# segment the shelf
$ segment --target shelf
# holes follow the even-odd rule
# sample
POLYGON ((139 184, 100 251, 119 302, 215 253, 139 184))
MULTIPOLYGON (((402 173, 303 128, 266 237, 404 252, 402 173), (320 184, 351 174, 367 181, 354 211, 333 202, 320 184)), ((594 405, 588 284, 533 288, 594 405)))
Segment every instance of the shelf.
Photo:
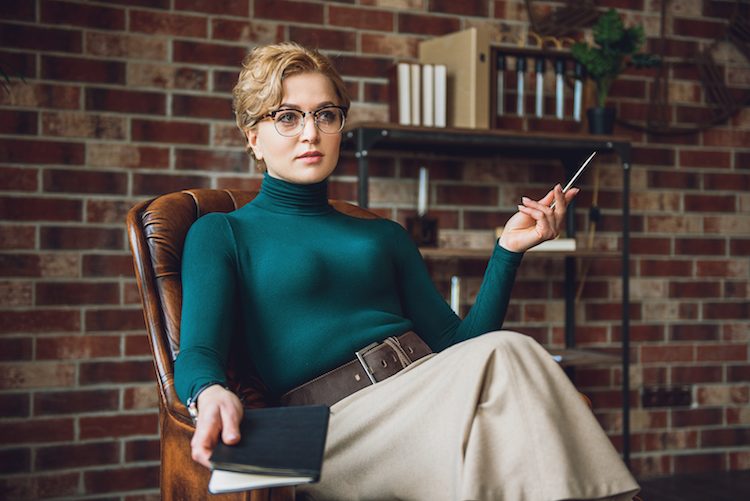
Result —
POLYGON ((578 162, 594 150, 602 152, 619 150, 631 147, 627 137, 596 135, 580 133, 573 134, 553 133, 521 132, 505 130, 487 129, 445 128, 402 126, 390 123, 370 122, 349 124, 344 130, 342 150, 354 150, 357 155, 366 155, 369 149, 377 145, 377 150, 392 151, 424 152, 468 156, 486 156, 495 154, 518 155, 547 158, 575 155, 578 162))
MULTIPOLYGON (((419 251, 425 259, 439 260, 456 259, 488 259, 492 253, 492 249, 457 248, 425 247, 420 247, 419 251)), ((545 257, 579 257, 583 258, 620 257, 620 252, 589 250, 563 251, 526 251, 524 258, 545 257)))
MULTIPOLYGON (((562 162, 568 180, 581 163, 591 152, 612 153, 619 157, 622 170, 621 252, 579 251, 534 251, 527 253, 531 257, 564 257, 565 345, 569 348, 556 353, 563 356, 563 365, 572 366, 622 362, 622 402, 623 458, 628 463, 630 454, 629 437, 630 382, 629 375, 630 353, 629 327, 630 297, 629 283, 630 269, 630 199, 631 145, 628 137, 567 133, 529 132, 515 130, 413 127, 381 122, 362 122, 348 125, 343 132, 342 152, 352 151, 357 161, 358 204, 367 209, 369 194, 369 157, 373 151, 388 153, 424 154, 472 158, 497 156, 547 159, 562 162), (621 358, 575 349, 575 287, 577 258, 609 257, 619 255, 621 259, 621 358)), ((486 260, 491 254, 491 249, 422 248, 424 259, 448 261, 450 265, 461 259, 473 260, 478 259, 486 260)), ((566 228, 568 236, 574 238, 576 233, 575 210, 566 213, 566 228)))
POLYGON ((548 352, 564 367, 575 367, 599 365, 616 365, 621 363, 621 357, 619 356, 602 353, 588 350, 567 348, 568 349, 548 349, 548 352))

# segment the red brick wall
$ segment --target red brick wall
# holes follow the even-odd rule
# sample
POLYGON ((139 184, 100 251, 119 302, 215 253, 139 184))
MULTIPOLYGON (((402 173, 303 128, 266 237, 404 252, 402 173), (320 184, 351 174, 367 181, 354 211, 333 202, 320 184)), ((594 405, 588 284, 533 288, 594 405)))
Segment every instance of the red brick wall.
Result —
MULTIPOLYGON (((515 31, 526 23, 523 1, 370 0, 329 2, 289 0, 116 0, 100 1, 6 0, 0 4, 0 61, 26 76, 0 92, 0 478, 0 493, 10 499, 92 496, 133 500, 156 497, 158 482, 157 394, 123 225, 126 209, 142 198, 187 187, 256 187, 258 181, 231 118, 229 93, 242 55, 252 44, 290 39, 320 47, 335 57, 355 99, 354 120, 387 118, 385 72, 395 59, 415 59, 419 40, 479 24, 515 31)), ((748 362, 750 247, 750 115, 744 110, 728 123, 689 136, 659 137, 621 128, 634 144, 632 208, 633 467, 643 475, 750 468, 750 366, 748 362), (694 408, 643 410, 637 393, 644 384, 692 384, 694 408)), ((372 159, 371 205, 402 221, 415 208, 415 174, 420 163, 431 167, 435 207, 445 238, 478 238, 507 218, 522 194, 537 195, 564 174, 559 166, 537 161, 494 158, 463 162, 460 158, 375 155, 372 159)), ((515 289, 508 324, 552 345, 561 343, 563 321, 561 260, 527 258, 515 289)), ((619 260, 593 260, 578 309, 580 345, 613 349, 619 340, 619 260)), ((672 0, 669 12, 670 58, 687 57, 721 31, 730 13, 725 2, 672 0)), ((619 443, 619 368, 579 370, 579 382, 615 442, 619 443)), ((603 220, 595 242, 599 249, 619 249, 621 169, 613 157, 600 159, 603 220)), ((624 118, 641 120, 648 106, 649 74, 631 72, 617 84, 614 97, 624 118)), ((678 65, 670 91, 681 116, 690 116, 704 99, 695 71, 678 65)), ((658 2, 601 0, 597 4, 622 8, 629 18, 643 21, 651 38, 658 36, 658 2)), ((333 197, 356 198, 355 161, 346 154, 333 187, 333 197)), ((730 56, 729 78, 738 89, 746 83, 750 65, 727 49, 716 58, 723 65, 730 56)), ((474 295, 483 264, 461 263, 468 303, 474 295)), ((593 193, 593 172, 581 182, 581 223, 593 193)), ((445 288, 444 273, 436 267, 440 287, 445 288)))

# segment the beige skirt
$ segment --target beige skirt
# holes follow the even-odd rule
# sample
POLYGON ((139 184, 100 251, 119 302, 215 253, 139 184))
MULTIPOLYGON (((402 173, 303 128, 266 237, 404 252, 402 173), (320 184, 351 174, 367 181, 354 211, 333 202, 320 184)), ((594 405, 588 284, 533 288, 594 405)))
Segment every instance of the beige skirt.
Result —
POLYGON ((321 482, 299 487, 317 500, 381 500, 452 501, 467 500, 546 501, 576 499, 630 500, 639 488, 593 415, 561 369, 535 340, 512 331, 492 332, 458 344, 438 354, 425 357, 393 377, 355 393, 332 406, 321 482))

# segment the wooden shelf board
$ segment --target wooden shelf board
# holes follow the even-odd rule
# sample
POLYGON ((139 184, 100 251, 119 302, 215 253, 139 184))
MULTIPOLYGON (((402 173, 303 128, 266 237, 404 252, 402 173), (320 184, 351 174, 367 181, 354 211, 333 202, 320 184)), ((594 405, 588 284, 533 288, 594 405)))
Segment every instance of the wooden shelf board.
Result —
POLYGON ((602 365, 617 365, 621 363, 621 358, 617 356, 588 350, 571 348, 569 349, 547 349, 552 356, 561 357, 558 361, 563 366, 579 366, 602 365))

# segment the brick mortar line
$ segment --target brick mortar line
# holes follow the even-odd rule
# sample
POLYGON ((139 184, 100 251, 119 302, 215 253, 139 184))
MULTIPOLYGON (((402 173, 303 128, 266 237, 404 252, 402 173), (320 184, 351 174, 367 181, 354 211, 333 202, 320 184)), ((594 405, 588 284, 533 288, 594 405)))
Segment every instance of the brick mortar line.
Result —
MULTIPOLYGON (((2 47, 2 51, 39 56, 38 57, 37 63, 41 63, 42 56, 49 56, 55 58, 67 58, 80 59, 103 62, 117 62, 126 64, 130 62, 138 64, 148 63, 155 64, 191 64, 174 61, 173 58, 166 59, 144 58, 139 58, 136 56, 123 55, 125 56, 93 54, 85 51, 79 52, 60 51, 18 47, 2 47)), ((147 38, 158 38, 155 35, 143 34, 141 35, 147 38)), ((37 64, 35 69, 42 70, 42 64, 37 64)), ((85 37, 82 37, 82 42, 85 46, 85 37)), ((167 52, 171 56, 171 43, 170 48, 167 52)), ((86 33, 82 30, 81 33, 86 33)))
MULTIPOLYGON (((159 411, 158 405, 154 407, 139 409, 126 408, 121 405, 118 409, 110 410, 100 410, 55 414, 31 415, 20 418, 3 418, 4 424, 17 424, 22 423, 28 420, 41 421, 51 421, 68 419, 73 420, 78 420, 82 417, 90 418, 95 417, 117 417, 122 416, 135 417, 139 416, 148 417, 159 411)), ((91 437, 78 440, 77 443, 91 443, 100 442, 108 437, 91 437)), ((40 389, 33 393, 62 393, 52 390, 40 389)), ((128 435, 121 437, 125 439, 130 439, 134 435, 128 435)), ((14 447, 12 444, 4 444, 4 448, 14 447)), ((158 431, 153 434, 143 436, 158 436, 158 431)), ((121 385, 111 387, 114 389, 121 388, 121 385)))
MULTIPOLYGON (((145 466, 159 466, 159 460, 143 459, 137 459, 133 461, 122 460, 117 462, 102 464, 83 465, 74 468, 61 468, 39 469, 33 468, 34 464, 32 461, 32 471, 28 472, 20 472, 9 474, 2 474, 1 478, 6 478, 21 477, 40 473, 61 474, 76 472, 80 473, 112 470, 112 467, 118 465, 131 468, 137 468, 145 466)), ((128 490, 120 492, 131 494, 139 491, 133 491, 128 490)), ((86 499, 83 497, 77 497, 74 499, 86 499)), ((99 494, 98 498, 102 498, 99 494)))
MULTIPOLYGON (((90 256, 106 256, 121 257, 126 255, 130 255, 129 249, 66 249, 25 249, 4 249, 0 250, 0 255, 5 255, 9 254, 18 255, 39 255, 40 253, 45 256, 52 255, 59 257, 75 257, 79 256, 83 257, 90 256)), ((20 223, 16 225, 7 225, 10 226, 28 226, 28 224, 20 223)), ((6 222, 0 221, 4 226, 6 222)), ((79 275, 77 278, 81 278, 79 275)))
MULTIPOLYGON (((114 230, 112 229, 124 230, 125 222, 111 223, 106 223, 88 222, 83 220, 77 221, 61 221, 40 220, 36 221, 29 221, 29 224, 36 224, 43 228, 57 227, 64 228, 82 228, 84 226, 93 230, 114 230)), ((37 251, 46 252, 53 252, 57 251, 64 252, 68 252, 78 254, 87 252, 92 253, 97 252, 96 248, 83 247, 85 248, 41 248, 37 251)), ((108 247, 105 250, 128 251, 130 248, 115 249, 108 247)), ((29 251, 32 249, 24 249, 29 251)))
MULTIPOLYGON (((74 442, 77 445, 84 445, 110 441, 111 437, 94 437, 82 439, 76 439, 74 442)), ((140 434, 136 435, 124 435, 118 437, 128 441, 137 440, 142 440, 145 438, 159 438, 159 432, 157 431, 151 435, 140 434)), ((83 417, 86 418, 109 417, 117 416, 119 414, 109 415, 105 415, 99 412, 87 413, 78 413, 75 419, 83 417)), ((149 412, 142 412, 138 415, 149 417, 158 415, 159 409, 155 407, 147 410, 149 412)), ((71 440, 70 442, 34 442, 34 445, 38 445, 41 447, 47 447, 50 445, 56 444, 73 443, 71 440)), ((17 448, 17 444, 9 444, 3 447, 5 449, 13 449, 17 448)), ((128 416, 132 414, 126 410, 122 410, 120 416, 128 416)), ((66 419, 72 416, 68 414, 62 414, 59 419, 66 419)), ((25 418, 26 422, 31 421, 33 423, 35 416, 25 418)), ((18 424, 12 423, 6 420, 3 424, 8 425, 18 424)), ((42 421, 46 419, 39 419, 35 421, 42 421)), ((48 419, 48 416, 43 417, 48 419)), ((52 419, 58 419, 53 417, 52 419)))

